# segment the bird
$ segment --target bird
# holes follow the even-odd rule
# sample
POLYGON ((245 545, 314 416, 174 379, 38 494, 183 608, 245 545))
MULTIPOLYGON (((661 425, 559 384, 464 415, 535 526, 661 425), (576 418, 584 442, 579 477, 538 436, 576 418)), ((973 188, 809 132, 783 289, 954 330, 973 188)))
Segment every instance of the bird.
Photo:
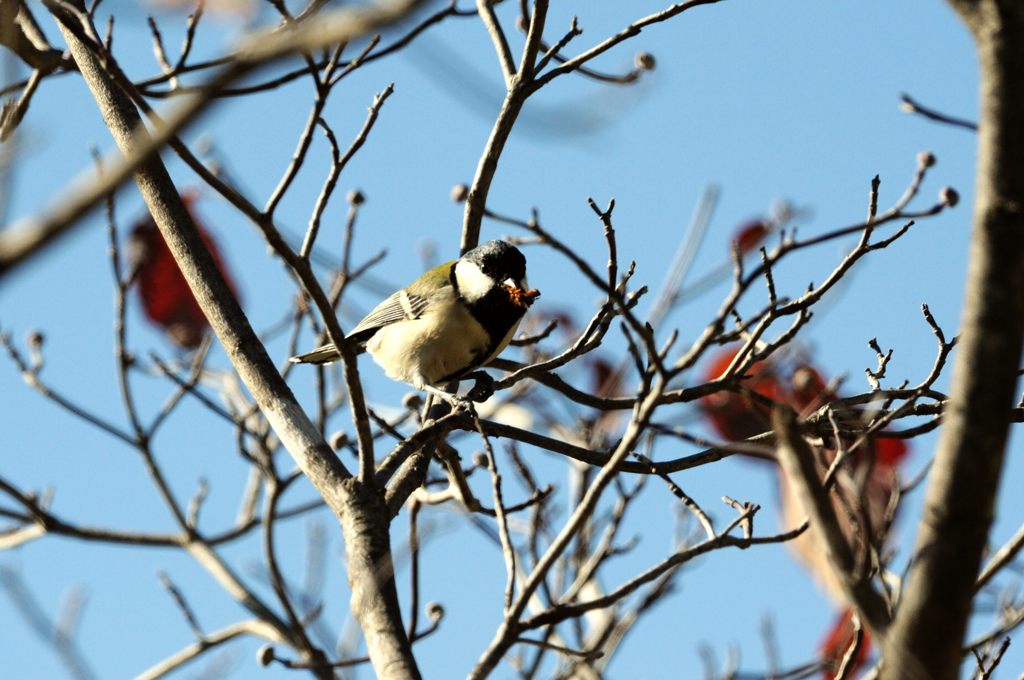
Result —
MULTIPOLYGON (((786 404, 805 417, 838 397, 822 373, 805 360, 788 369, 767 360, 755 362, 741 379, 742 391, 721 391, 701 398, 700 407, 710 426, 721 436, 731 441, 742 440, 771 430, 771 407, 748 394, 755 393, 773 402, 786 404)), ((850 478, 860 479, 858 488, 844 490, 856 497, 862 515, 854 523, 837 499, 833 499, 842 532, 856 553, 863 553, 869 541, 879 546, 885 546, 891 503, 901 463, 910 451, 902 439, 871 437, 848 458, 850 478)), ((853 616, 836 576, 827 559, 827 552, 814 533, 806 532, 788 544, 796 557, 824 588, 839 610, 838 617, 821 644, 822 680, 832 680, 855 639, 853 616)), ((782 520, 785 526, 796 526, 807 516, 806 509, 782 472, 778 476, 782 520)), ((733 346, 725 348, 714 357, 704 376, 707 382, 718 378, 729 368, 738 349, 733 346)), ((852 673, 865 664, 871 647, 867 632, 847 671, 852 673)), ((837 452, 821 448, 817 452, 815 466, 822 479, 837 452)))
MULTIPOLYGON (((447 383, 465 378, 497 356, 509 343, 528 309, 541 294, 527 285, 525 258, 516 247, 503 240, 492 240, 471 249, 459 258, 434 267, 381 302, 346 335, 346 339, 355 343, 358 350, 368 352, 389 378, 412 385, 416 389, 453 401, 452 395, 442 389, 447 383)), ((294 363, 328 364, 342 356, 332 342, 289 359, 294 363)), ((482 393, 471 393, 471 399, 484 400, 482 393)), ((477 378, 488 379, 484 374, 475 374, 477 378)))
MULTIPOLYGON (((128 257, 141 302, 144 315, 154 324, 164 329, 169 340, 183 350, 190 351, 198 347, 210 329, 209 323, 151 216, 147 215, 134 225, 128 240, 128 257)), ((203 241, 210 253, 217 268, 237 298, 238 292, 218 247, 209 231, 198 218, 194 208, 198 196, 194 191, 184 190, 181 197, 203 241)))

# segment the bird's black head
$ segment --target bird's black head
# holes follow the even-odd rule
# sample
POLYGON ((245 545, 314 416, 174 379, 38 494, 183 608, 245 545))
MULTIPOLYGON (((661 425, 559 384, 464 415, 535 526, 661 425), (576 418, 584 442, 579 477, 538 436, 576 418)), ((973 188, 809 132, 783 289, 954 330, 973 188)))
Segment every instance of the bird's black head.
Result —
POLYGON ((516 247, 504 241, 498 240, 493 240, 482 244, 463 255, 462 259, 470 261, 477 265, 481 272, 495 281, 500 282, 510 279, 519 287, 524 287, 526 283, 526 259, 516 247))

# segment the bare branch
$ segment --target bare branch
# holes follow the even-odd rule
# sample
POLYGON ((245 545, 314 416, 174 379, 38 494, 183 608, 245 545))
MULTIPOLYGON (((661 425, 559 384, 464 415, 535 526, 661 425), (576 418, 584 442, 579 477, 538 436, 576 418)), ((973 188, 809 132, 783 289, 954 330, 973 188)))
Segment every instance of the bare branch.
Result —
POLYGON ((1024 523, 1006 543, 993 553, 977 578, 975 589, 980 590, 996 576, 1002 568, 1011 562, 1024 547, 1024 523))
POLYGON ((378 116, 381 107, 394 90, 393 82, 375 96, 365 123, 345 153, 339 157, 337 153, 338 149, 333 133, 322 119, 318 119, 318 123, 323 127, 332 146, 334 158, 331 170, 318 200, 305 237, 299 252, 300 257, 307 260, 311 253, 316 236, 319 229, 320 218, 341 173, 350 160, 365 142, 371 129, 378 116))
POLYGON ((798 492, 804 508, 810 515, 812 526, 822 544, 826 546, 829 562, 846 596, 877 639, 884 640, 890 621, 888 609, 881 596, 863 576, 859 575, 851 549, 839 526, 832 504, 820 482, 813 464, 813 453, 801 436, 797 427, 795 415, 792 411, 779 408, 773 412, 773 425, 779 440, 778 457, 788 480, 798 492))
POLYGON ((675 4, 661 11, 635 21, 618 33, 590 49, 554 68, 536 79, 533 88, 538 89, 557 77, 572 72, 589 61, 624 41, 639 35, 642 29, 653 24, 665 21, 693 7, 715 3, 720 0, 688 0, 690 1, 675 4))
MULTIPOLYGON (((128 153, 114 155, 104 161, 105 180, 98 182, 89 174, 75 181, 50 212, 34 218, 21 220, 0 233, 0 277, 64 234, 95 207, 104 196, 127 181, 137 169, 150 161, 166 143, 198 117, 221 89, 243 77, 262 64, 285 57, 296 51, 350 40, 398 20, 418 4, 420 0, 408 0, 376 8, 343 8, 321 16, 314 22, 306 22, 302 26, 268 36, 262 35, 249 39, 224 68, 200 89, 197 95, 168 116, 165 125, 151 135, 140 133, 128 153)), ((63 24, 70 31, 78 30, 74 24, 63 24)))
POLYGON ((203 639, 184 648, 175 654, 148 669, 137 676, 137 680, 158 680, 211 650, 242 636, 254 636, 274 642, 285 643, 274 627, 259 619, 252 619, 230 625, 213 633, 205 635, 203 639))
POLYGON ((6 566, 0 566, 0 585, 11 600, 14 608, 39 637, 54 649, 69 675, 78 680, 91 680, 95 676, 87 660, 75 640, 67 635, 43 610, 16 571, 6 566))
POLYGON ((477 0, 476 4, 478 13, 486 28, 497 53, 499 62, 507 89, 511 89, 513 80, 516 74, 516 69, 507 39, 494 11, 493 6, 494 0, 477 0))
POLYGON ((186 622, 198 641, 202 642, 206 637, 197 619, 193 610, 181 592, 177 587, 163 571, 159 571, 157 575, 161 583, 171 596, 186 622))
POLYGON ((925 106, 913 99, 906 93, 900 94, 900 109, 907 113, 918 114, 930 120, 951 126, 964 128, 976 132, 978 127, 975 122, 946 115, 925 106))

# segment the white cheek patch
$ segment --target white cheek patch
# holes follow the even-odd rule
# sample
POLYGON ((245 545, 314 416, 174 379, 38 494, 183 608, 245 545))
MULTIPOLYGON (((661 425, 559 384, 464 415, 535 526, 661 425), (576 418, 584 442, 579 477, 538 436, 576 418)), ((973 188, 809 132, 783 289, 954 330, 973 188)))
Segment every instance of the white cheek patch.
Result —
POLYGON ((460 294, 468 301, 474 301, 483 298, 495 285, 494 279, 483 273, 475 263, 465 260, 461 260, 456 263, 455 272, 460 294))

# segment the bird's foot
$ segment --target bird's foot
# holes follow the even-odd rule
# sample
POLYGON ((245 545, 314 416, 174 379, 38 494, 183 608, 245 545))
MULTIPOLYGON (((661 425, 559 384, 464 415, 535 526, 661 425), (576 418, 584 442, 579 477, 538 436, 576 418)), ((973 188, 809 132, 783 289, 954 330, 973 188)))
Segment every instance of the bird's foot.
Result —
POLYGON ((471 412, 473 408, 473 402, 466 398, 461 397, 456 394, 428 385, 424 385, 420 388, 426 392, 437 397, 447 404, 454 410, 459 410, 471 412))
MULTIPOLYGON (((488 400, 495 393, 493 377, 483 371, 476 371, 466 375, 463 379, 471 378, 475 381, 473 386, 464 397, 458 395, 453 391, 449 391, 425 384, 418 385, 420 389, 439 398, 456 410, 462 410, 468 412, 473 412, 474 404, 488 400)), ((450 383, 449 388, 455 390, 455 383, 450 383)))

